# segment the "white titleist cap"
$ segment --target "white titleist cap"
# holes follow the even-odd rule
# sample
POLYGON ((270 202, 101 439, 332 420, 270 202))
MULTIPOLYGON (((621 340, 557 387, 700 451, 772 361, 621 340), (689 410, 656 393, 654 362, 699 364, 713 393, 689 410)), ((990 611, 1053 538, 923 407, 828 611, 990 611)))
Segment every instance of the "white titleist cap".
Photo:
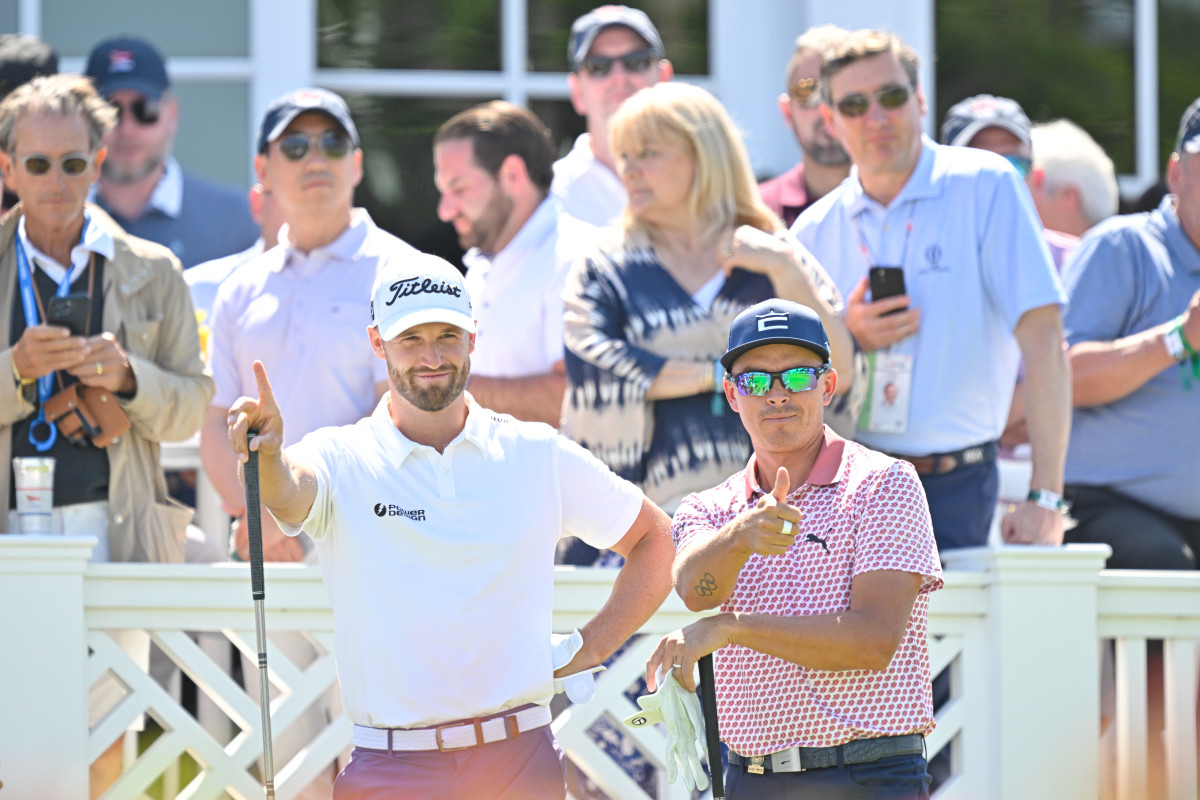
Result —
POLYGON ((417 253, 400 258, 390 264, 378 275, 372 294, 372 322, 383 340, 389 341, 413 326, 434 322, 451 324, 474 334, 477 329, 469 296, 461 273, 446 261, 436 256, 423 253, 417 253))

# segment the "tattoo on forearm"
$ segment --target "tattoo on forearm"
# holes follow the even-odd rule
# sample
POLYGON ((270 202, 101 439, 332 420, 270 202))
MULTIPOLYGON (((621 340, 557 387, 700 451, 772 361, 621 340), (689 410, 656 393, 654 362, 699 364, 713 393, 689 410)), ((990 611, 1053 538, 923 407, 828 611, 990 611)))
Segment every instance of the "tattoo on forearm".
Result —
POLYGON ((695 591, 700 595, 704 597, 711 597, 715 592, 717 585, 715 578, 711 573, 705 573, 696 586, 695 591))

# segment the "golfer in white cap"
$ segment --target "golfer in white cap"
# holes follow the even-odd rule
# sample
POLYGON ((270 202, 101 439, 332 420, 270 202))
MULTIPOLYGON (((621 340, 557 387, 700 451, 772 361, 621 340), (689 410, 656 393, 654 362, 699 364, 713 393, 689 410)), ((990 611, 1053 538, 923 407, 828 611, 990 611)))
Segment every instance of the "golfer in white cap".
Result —
POLYGON ((336 655, 344 708, 354 727, 354 757, 335 783, 336 798, 564 798, 563 756, 548 727, 555 680, 599 665, 658 608, 670 590, 672 551, 668 517, 632 486, 545 424, 519 422, 479 407, 466 391, 476 324, 460 272, 434 256, 415 254, 380 275, 373 292, 370 344, 388 366, 389 390, 371 416, 351 426, 317 430, 284 450, 283 422, 261 363, 254 364, 259 397, 239 399, 229 413, 230 442, 241 460, 258 451, 262 501, 290 536, 303 530, 313 539, 334 611, 336 655), (616 551, 627 558, 605 607, 569 639, 552 648, 553 556, 557 540, 567 534, 616 551))

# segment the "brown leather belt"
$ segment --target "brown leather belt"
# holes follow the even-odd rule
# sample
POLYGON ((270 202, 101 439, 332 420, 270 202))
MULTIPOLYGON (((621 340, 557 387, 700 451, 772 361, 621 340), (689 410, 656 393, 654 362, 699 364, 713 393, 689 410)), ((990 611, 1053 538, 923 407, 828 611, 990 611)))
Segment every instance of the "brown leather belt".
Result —
POLYGON ((923 456, 912 456, 900 454, 887 453, 890 457, 912 463, 918 475, 937 475, 951 472, 960 467, 977 465, 995 460, 997 450, 995 441, 982 444, 966 448, 956 452, 923 456))

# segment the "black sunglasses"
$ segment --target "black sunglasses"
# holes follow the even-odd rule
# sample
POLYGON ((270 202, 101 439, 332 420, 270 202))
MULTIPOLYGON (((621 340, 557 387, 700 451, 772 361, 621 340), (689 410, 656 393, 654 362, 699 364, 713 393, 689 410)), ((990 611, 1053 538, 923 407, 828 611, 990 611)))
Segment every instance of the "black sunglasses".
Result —
POLYGON ((738 374, 733 379, 739 394, 761 397, 768 395, 774 382, 777 378, 785 390, 790 393, 809 391, 815 387, 820 376, 830 370, 831 366, 828 362, 820 367, 801 366, 779 372, 749 371, 738 374))
POLYGON ((620 56, 605 56, 595 55, 584 58, 579 64, 577 69, 597 78, 609 75, 615 63, 619 61, 627 73, 641 73, 647 71, 655 61, 654 53, 649 50, 639 50, 620 56))
MULTIPOLYGON (((57 162, 62 173, 69 177, 76 177, 85 173, 92 163, 92 155, 70 154, 60 158, 57 162)), ((47 156, 41 155, 32 155, 23 159, 25 171, 32 176, 42 176, 48 174, 55 162, 47 156)))
POLYGON ((856 118, 864 115, 869 111, 872 96, 884 110, 894 110, 903 106, 909 99, 911 92, 911 87, 899 85, 889 85, 870 93, 852 93, 837 101, 835 105, 839 113, 846 117, 856 118))
POLYGON ((109 100, 110 104, 116 107, 118 114, 118 125, 128 110, 137 123, 144 126, 150 126, 156 124, 162 115, 159 101, 151 100, 144 98, 139 98, 130 102, 127 106, 119 103, 114 100, 109 100))
POLYGON ((325 158, 332 160, 344 158, 350 152, 352 145, 349 136, 341 132, 331 130, 318 134, 309 134, 297 132, 285 135, 278 140, 279 150, 284 157, 292 161, 300 161, 307 157, 314 145, 318 148, 325 158))
POLYGON ((816 79, 806 78, 792 83, 788 92, 791 100, 800 107, 808 109, 815 108, 820 104, 821 100, 816 79))

